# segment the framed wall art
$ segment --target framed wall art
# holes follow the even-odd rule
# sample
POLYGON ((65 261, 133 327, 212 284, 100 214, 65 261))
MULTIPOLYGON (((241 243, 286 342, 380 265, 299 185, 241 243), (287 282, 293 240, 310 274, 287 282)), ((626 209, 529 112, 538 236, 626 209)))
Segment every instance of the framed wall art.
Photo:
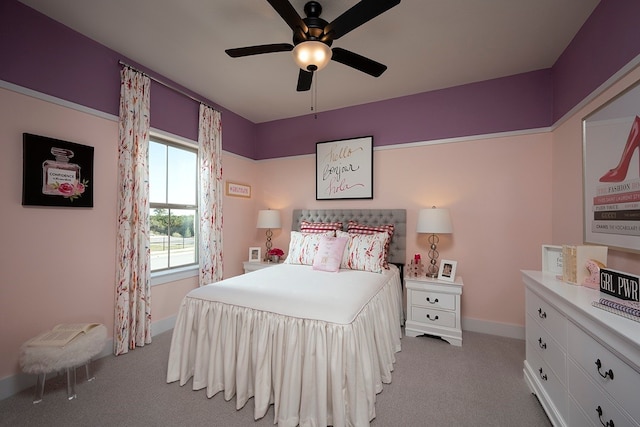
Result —
POLYGON ((373 199, 373 136, 352 139, 321 142, 316 143, 316 200, 357 199, 373 199))
POLYGON ((32 134, 23 133, 23 180, 22 205, 30 206, 93 207, 93 165, 94 147, 32 134))
POLYGON ((603 245, 616 249, 633 252, 640 252, 640 91, 640 84, 637 83, 583 119, 584 221, 584 243, 603 245))
POLYGON ((251 198, 251 186, 246 184, 237 183, 229 181, 226 181, 226 190, 225 192, 227 196, 238 197, 251 198))
POLYGON ((438 274, 438 280, 441 280, 451 282, 455 282, 455 275, 456 271, 457 263, 456 261, 448 260, 441 260, 440 266, 438 274))

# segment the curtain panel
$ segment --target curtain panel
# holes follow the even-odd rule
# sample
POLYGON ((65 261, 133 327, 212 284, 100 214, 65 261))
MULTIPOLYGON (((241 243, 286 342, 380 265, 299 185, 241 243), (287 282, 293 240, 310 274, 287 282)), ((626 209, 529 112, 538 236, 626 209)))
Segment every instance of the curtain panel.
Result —
POLYGON ((116 299, 114 331, 114 352, 117 355, 126 353, 131 349, 151 343, 150 261, 149 198, 148 155, 150 120, 150 77, 124 66, 121 72, 121 93, 119 113, 118 182, 117 221, 117 246, 116 299))
POLYGON ((221 113, 201 103, 199 114, 199 130, 198 134, 200 179, 199 204, 200 213, 199 218, 200 233, 199 248, 199 285, 203 286, 221 280, 223 276, 223 257, 222 248, 223 244, 222 229, 223 224, 222 209, 222 193, 223 189, 222 178, 222 134, 221 113))

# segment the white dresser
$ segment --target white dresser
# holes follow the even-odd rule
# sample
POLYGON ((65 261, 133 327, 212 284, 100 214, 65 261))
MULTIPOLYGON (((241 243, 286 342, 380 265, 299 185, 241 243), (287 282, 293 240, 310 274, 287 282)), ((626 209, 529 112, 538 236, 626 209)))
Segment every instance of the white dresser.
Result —
POLYGON ((460 317, 461 309, 460 302, 463 285, 462 277, 458 276, 454 282, 445 282, 432 278, 422 276, 418 277, 405 277, 405 286, 407 294, 407 320, 405 326, 405 335, 410 338, 423 334, 438 336, 455 346, 462 346, 462 333, 460 317))
POLYGON ((629 426, 640 426, 640 323, 591 306, 592 301, 599 300, 600 291, 568 284, 556 279, 553 274, 536 271, 522 271, 526 290, 526 359, 524 363, 524 377, 532 392, 536 394, 541 404, 554 425, 575 427, 592 426, 618 427, 629 426))

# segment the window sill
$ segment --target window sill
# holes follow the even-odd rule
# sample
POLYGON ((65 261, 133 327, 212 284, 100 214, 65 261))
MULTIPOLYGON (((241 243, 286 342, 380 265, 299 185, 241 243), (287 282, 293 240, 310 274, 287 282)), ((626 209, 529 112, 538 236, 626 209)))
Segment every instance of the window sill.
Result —
POLYGON ((199 267, 196 265, 192 265, 184 267, 177 268, 165 271, 151 273, 151 286, 154 286, 168 283, 187 278, 198 276, 198 271, 199 267))

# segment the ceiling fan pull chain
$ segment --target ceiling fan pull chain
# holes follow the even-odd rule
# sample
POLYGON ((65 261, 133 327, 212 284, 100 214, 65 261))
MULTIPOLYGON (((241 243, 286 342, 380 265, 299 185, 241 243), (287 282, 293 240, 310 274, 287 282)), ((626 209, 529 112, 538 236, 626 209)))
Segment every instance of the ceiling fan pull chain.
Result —
POLYGON ((312 109, 314 112, 314 119, 317 119, 317 92, 318 80, 318 76, 316 73, 313 83, 314 86, 313 91, 312 97, 313 103, 312 109))

